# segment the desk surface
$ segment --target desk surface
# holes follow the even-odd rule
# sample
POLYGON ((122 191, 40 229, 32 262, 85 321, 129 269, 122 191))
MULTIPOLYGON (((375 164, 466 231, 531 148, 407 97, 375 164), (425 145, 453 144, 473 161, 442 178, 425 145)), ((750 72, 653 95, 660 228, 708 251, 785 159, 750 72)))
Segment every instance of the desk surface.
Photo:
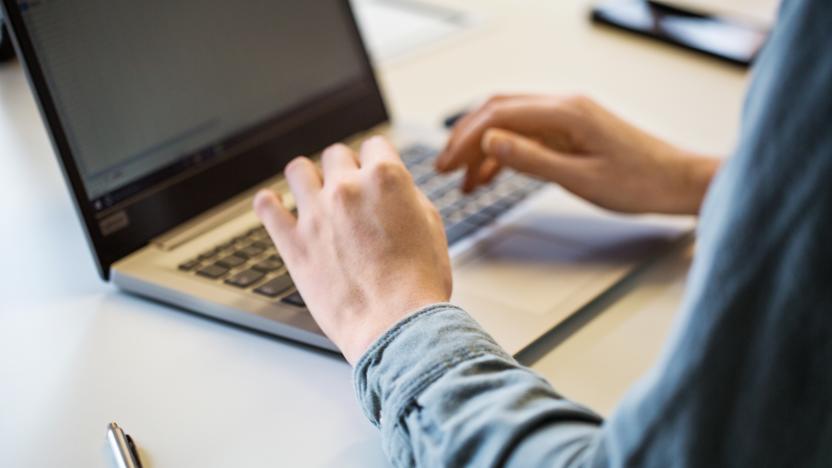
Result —
MULTIPOLYGON (((0 466, 112 466, 105 445, 105 424, 114 419, 135 435, 150 466, 383 466, 385 462, 376 430, 365 420, 354 399, 349 366, 336 357, 259 334, 244 331, 124 294, 98 279, 48 141, 19 65, 0 66, 0 209, 5 219, 0 233, 3 268, 0 279, 0 466)), ((434 125, 442 114, 497 90, 580 91, 594 96, 627 117, 665 137, 704 151, 727 153, 733 144, 746 74, 730 66, 610 30, 594 28, 586 21, 586 1, 482 0, 476 7, 485 20, 482 27, 382 67, 381 78, 395 116, 434 125)), ((687 250, 668 256, 628 283, 615 297, 586 314, 572 326, 549 335, 522 358, 545 376, 563 393, 608 414, 625 391, 656 359, 681 298, 691 251, 687 250)), ((455 0, 446 2, 471 9, 470 2, 455 0)))

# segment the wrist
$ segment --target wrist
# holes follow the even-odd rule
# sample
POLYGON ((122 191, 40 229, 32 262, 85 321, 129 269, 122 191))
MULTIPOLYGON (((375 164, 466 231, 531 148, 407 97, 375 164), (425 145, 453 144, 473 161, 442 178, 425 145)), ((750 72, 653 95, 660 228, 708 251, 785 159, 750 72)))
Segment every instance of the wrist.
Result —
POLYGON ((363 316, 363 320, 352 321, 353 325, 352 329, 341 343, 337 343, 347 361, 354 366, 358 361, 377 340, 401 321, 425 308, 435 304, 447 302, 450 298, 445 294, 422 294, 407 295, 397 298, 392 293, 383 300, 368 306, 363 316))
POLYGON ((684 201, 679 211, 683 214, 698 215, 700 211, 706 193, 721 164, 721 160, 716 158, 693 153, 686 153, 683 157, 685 158, 684 181, 681 185, 684 189, 684 201))

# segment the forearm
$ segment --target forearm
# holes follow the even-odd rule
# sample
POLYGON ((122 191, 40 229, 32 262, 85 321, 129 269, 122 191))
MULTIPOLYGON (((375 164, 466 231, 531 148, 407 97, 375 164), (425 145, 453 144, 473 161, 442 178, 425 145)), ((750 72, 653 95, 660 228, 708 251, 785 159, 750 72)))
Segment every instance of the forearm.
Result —
POLYGON ((549 466, 570 466, 587 455, 597 439, 601 419, 591 411, 559 397, 543 379, 508 356, 464 311, 449 305, 435 305, 401 322, 376 342, 356 366, 356 390, 367 415, 381 430, 385 450, 395 466, 486 466, 518 462, 518 466, 533 466, 545 463, 549 466))

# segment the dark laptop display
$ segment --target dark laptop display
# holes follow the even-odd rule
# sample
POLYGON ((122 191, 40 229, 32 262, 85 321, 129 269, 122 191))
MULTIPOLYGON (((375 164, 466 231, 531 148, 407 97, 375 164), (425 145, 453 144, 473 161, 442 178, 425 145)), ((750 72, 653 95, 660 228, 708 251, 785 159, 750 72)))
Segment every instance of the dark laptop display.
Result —
POLYGON ((145 245, 149 240, 278 172, 295 155, 317 151, 324 145, 369 128, 388 119, 349 5, 346 0, 251 0, 236 2, 213 0, 178 0, 127 2, 88 0, 65 2, 39 0, 3 0, 39 103, 86 227, 103 276, 114 261, 145 245))

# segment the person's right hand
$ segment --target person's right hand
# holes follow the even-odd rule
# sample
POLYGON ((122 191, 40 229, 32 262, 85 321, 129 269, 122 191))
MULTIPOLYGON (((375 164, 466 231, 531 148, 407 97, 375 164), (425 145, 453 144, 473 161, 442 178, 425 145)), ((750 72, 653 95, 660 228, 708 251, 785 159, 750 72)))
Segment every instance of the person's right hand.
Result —
POLYGON ((444 172, 465 168, 466 176, 463 189, 469 191, 489 182, 505 167, 556 183, 579 196, 604 208, 623 212, 640 213, 697 214, 711 180, 719 166, 719 160, 686 152, 636 128, 589 99, 581 96, 560 97, 548 96, 502 96, 493 98, 484 105, 461 120, 454 129, 445 150, 437 159, 437 170, 444 172))

